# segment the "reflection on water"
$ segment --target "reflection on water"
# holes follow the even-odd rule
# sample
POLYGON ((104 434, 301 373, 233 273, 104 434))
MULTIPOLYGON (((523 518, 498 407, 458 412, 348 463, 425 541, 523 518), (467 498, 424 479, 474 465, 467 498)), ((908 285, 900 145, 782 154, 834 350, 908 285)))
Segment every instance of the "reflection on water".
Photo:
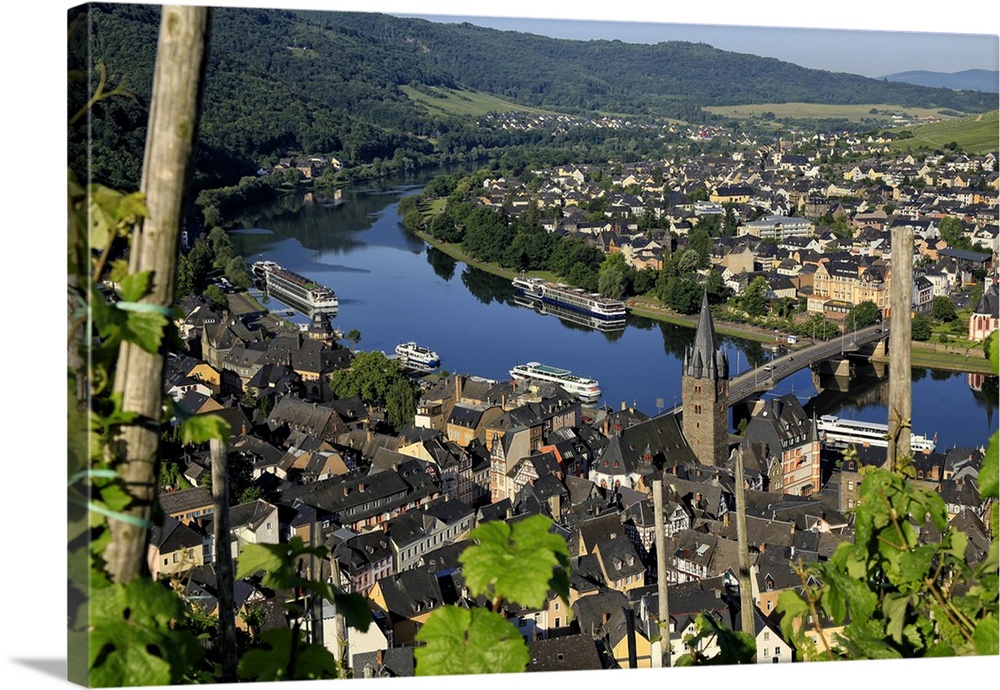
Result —
MULTIPOLYGON (((241 221, 243 229, 231 234, 235 250, 250 260, 267 258, 335 289, 341 308, 333 323, 340 331, 360 330, 365 348, 391 352, 399 342, 411 340, 432 346, 442 356, 442 368, 504 381, 517 362, 536 361, 585 373, 599 380, 604 396, 601 402, 616 408, 626 400, 647 414, 656 414, 659 400, 666 408, 679 401, 683 356, 695 330, 628 314, 625 328, 604 333, 565 315, 542 314, 518 304, 511 281, 470 267, 427 245, 403 228, 395 208, 400 199, 421 189, 423 181, 345 189, 339 206, 285 199, 247 214, 241 221)), ((966 375, 913 369, 913 428, 919 433, 939 436, 939 447, 984 444, 993 429, 997 399, 996 376, 972 380, 966 375)), ((803 400, 815 396, 817 412, 885 423, 887 382, 874 367, 859 363, 847 394, 825 389, 808 368, 782 381, 769 397, 791 392, 803 400)), ((770 356, 759 343, 728 336, 718 337, 735 375, 767 360, 770 356)))

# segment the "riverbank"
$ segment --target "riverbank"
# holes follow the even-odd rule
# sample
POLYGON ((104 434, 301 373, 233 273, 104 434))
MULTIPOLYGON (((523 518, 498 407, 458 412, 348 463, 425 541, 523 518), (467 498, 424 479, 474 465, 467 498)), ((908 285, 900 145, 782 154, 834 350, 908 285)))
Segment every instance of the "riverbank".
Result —
MULTIPOLYGON (((989 362, 984 356, 981 349, 973 348, 961 352, 935 344, 914 341, 912 345, 911 361, 913 366, 945 371, 992 374, 989 362)), ((638 316, 690 328, 697 328, 697 315, 682 315, 664 308, 648 297, 633 297, 626 301, 627 309, 638 316)), ((516 271, 478 260, 465 253, 457 243, 445 243, 422 231, 415 231, 414 234, 430 245, 455 259, 480 270, 511 280, 517 275, 516 271)), ((773 331, 745 324, 715 320, 715 327, 718 334, 762 342, 772 342, 775 338, 773 331)), ((889 357, 873 358, 873 362, 889 362, 889 357)), ((541 277, 552 280, 553 276, 537 273, 541 277)))

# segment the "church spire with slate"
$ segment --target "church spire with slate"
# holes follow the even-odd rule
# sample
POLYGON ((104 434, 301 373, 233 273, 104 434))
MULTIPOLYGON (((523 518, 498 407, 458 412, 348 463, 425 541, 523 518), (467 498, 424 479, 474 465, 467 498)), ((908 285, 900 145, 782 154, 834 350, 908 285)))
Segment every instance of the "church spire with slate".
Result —
POLYGON ((709 307, 706 291, 703 299, 694 341, 686 350, 682 375, 682 429, 689 444, 701 464, 718 466, 728 458, 729 412, 728 398, 729 392, 729 363, 727 354, 720 349, 709 307))

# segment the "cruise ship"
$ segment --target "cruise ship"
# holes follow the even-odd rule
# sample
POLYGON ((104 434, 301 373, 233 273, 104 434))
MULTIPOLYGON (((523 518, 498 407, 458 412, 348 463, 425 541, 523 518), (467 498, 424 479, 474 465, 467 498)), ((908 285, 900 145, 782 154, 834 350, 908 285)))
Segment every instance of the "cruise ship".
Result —
POLYGON ((292 306, 303 310, 321 311, 334 314, 339 306, 339 301, 333 290, 286 269, 272 261, 258 261, 251 265, 251 272, 263 285, 269 295, 292 306))
MULTIPOLYGON (((844 419, 830 415, 823 415, 816 421, 821 440, 828 445, 838 447, 846 447, 852 445, 867 445, 881 447, 888 447, 888 425, 878 423, 844 419)), ((936 447, 936 438, 930 439, 923 435, 910 433, 910 449, 915 452, 933 451, 936 447)))
POLYGON ((625 305, 621 300, 606 298, 579 288, 548 282, 540 278, 526 277, 522 275, 513 279, 512 283, 519 293, 528 298, 555 305, 604 320, 624 322, 626 314, 625 305))
POLYGON ((526 298, 518 295, 513 300, 516 305, 532 309, 542 315, 552 315, 566 322, 605 332, 618 331, 623 330, 625 326, 625 319, 615 320, 602 319, 595 316, 568 309, 555 304, 549 304, 537 299, 526 298))
POLYGON ((405 366, 422 370, 427 370, 435 368, 440 365, 440 358, 436 352, 411 341, 398 344, 394 350, 400 362, 405 366))
POLYGON ((517 364, 509 373, 515 379, 526 379, 556 383, 569 393, 579 398, 586 403, 594 403, 601 397, 601 391, 598 381, 574 375, 568 370, 544 365, 537 362, 530 362, 526 364, 517 364))

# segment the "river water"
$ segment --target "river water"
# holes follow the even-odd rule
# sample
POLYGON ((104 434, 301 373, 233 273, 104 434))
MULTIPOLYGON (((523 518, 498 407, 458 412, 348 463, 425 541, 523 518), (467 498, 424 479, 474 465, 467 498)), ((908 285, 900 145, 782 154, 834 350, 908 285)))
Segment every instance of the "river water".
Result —
MULTIPOLYGON (((403 228, 396 210, 401 197, 418 193, 429 176, 387 181, 344 190, 338 200, 292 197, 247 211, 231 234, 235 249, 250 263, 263 257, 334 289, 341 304, 333 325, 345 333, 355 328, 362 334, 358 348, 392 353, 398 343, 411 340, 439 352, 444 370, 504 381, 515 364, 533 361, 565 368, 600 381, 604 402, 616 409, 625 403, 651 415, 680 402, 680 382, 684 348, 692 342, 695 330, 631 316, 623 330, 607 334, 514 304, 514 290, 507 280, 470 267, 429 246, 403 228)), ((916 369, 913 376, 913 432, 938 436, 938 449, 983 445, 997 425, 996 378, 988 378, 983 392, 974 390, 967 375, 916 369)), ((824 394, 816 401, 817 413, 886 423, 886 384, 871 367, 858 366, 859 378, 845 395, 824 394)), ((763 362, 768 355, 757 342, 720 336, 734 374, 748 369, 748 362, 763 362)), ((783 380, 770 395, 795 393, 804 404, 818 393, 811 373, 807 369, 783 380)))

